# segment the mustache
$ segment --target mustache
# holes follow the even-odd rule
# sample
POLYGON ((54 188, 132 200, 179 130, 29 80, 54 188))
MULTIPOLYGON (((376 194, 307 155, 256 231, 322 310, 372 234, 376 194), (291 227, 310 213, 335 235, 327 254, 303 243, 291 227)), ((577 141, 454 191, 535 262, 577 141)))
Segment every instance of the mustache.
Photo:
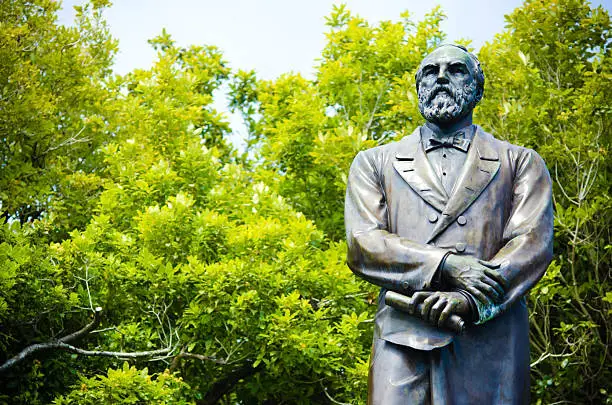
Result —
POLYGON ((427 101, 430 102, 441 92, 445 92, 450 95, 452 99, 456 101, 456 93, 454 88, 449 85, 440 84, 442 85, 438 85, 431 90, 427 98, 427 101))

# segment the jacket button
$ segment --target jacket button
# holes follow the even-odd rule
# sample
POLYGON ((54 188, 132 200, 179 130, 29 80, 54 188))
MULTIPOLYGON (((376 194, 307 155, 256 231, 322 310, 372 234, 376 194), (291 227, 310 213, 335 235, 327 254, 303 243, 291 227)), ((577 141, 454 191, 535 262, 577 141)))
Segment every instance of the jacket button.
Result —
POLYGON ((404 290, 409 290, 410 288, 410 283, 407 281, 403 281, 401 284, 402 288, 406 289, 404 290))
POLYGON ((460 243, 456 243, 455 247, 456 251, 460 253, 464 252, 466 248, 466 244, 462 242, 458 242, 460 243))
POLYGON ((466 224, 467 222, 467 218, 462 215, 460 215, 457 219, 457 223, 462 226, 466 224))
POLYGON ((428 218, 429 222, 434 223, 438 220, 438 215, 436 213, 432 213, 428 215, 428 218))

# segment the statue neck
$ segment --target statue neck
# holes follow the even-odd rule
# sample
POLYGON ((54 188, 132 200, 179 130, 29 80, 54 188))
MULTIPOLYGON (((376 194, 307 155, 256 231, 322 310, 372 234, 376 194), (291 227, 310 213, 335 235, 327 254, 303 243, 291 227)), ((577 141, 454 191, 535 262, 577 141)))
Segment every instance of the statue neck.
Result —
POLYGON ((452 134, 465 127, 472 126, 472 111, 470 113, 458 121, 451 123, 447 125, 442 124, 438 124, 428 121, 424 124, 427 126, 433 131, 441 136, 444 136, 452 134))

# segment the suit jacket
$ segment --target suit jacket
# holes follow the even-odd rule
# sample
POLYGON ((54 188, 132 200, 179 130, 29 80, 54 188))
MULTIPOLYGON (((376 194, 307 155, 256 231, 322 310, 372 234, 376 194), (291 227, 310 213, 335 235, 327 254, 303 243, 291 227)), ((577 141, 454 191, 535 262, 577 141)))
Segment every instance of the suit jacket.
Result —
MULTIPOLYGON (((438 329, 415 317, 385 305, 383 297, 387 289, 408 295, 416 291, 433 289, 446 290, 446 286, 434 284, 434 276, 445 253, 451 251, 456 254, 468 255, 495 263, 509 284, 502 304, 479 303, 480 325, 471 328, 481 343, 498 336, 512 336, 508 344, 528 347, 527 314, 524 296, 541 277, 552 259, 553 219, 550 176, 541 157, 532 150, 501 141, 477 127, 464 165, 451 194, 447 195, 426 156, 422 146, 419 128, 402 140, 360 152, 355 158, 350 169, 346 195, 345 216, 348 250, 347 262, 353 272, 368 281, 382 287, 375 322, 375 336, 390 342, 422 350, 428 350, 448 345, 456 337, 451 333, 438 329)), ((505 350, 503 344, 496 349, 505 350)))

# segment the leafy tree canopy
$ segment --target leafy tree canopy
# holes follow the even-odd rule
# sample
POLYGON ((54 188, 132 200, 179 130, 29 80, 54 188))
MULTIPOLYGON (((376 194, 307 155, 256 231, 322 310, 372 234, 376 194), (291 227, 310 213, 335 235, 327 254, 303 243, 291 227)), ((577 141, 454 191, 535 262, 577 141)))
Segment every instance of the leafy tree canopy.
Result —
MULTIPOLYGON (((414 75, 421 58, 446 39, 439 26, 445 14, 437 8, 416 23, 406 11, 398 20, 373 25, 337 5, 327 19, 327 40, 312 81, 293 73, 268 81, 259 80, 253 72, 233 71, 219 49, 209 45, 177 46, 167 31, 150 41, 158 56, 150 68, 119 76, 111 72, 116 46, 102 18, 107 1, 92 1, 78 9, 74 28, 56 24, 57 3, 46 0, 0 2, 0 131, 0 200, 3 216, 0 241, 0 404, 172 403, 177 404, 365 403, 373 315, 376 307, 376 288, 355 278, 345 265, 343 205, 347 169, 357 151, 402 138, 423 122, 417 108, 414 75), (226 83, 230 88, 229 106, 242 114, 249 128, 246 153, 240 154, 227 140, 231 128, 212 106, 213 92, 226 83)), ((507 17, 507 27, 477 52, 486 75, 485 95, 474 120, 497 137, 536 149, 546 160, 555 184, 555 260, 531 297, 532 391, 536 403, 612 403, 608 320, 611 310, 610 268, 612 204, 610 200, 610 17, 606 11, 579 0, 528 0, 507 17)))

